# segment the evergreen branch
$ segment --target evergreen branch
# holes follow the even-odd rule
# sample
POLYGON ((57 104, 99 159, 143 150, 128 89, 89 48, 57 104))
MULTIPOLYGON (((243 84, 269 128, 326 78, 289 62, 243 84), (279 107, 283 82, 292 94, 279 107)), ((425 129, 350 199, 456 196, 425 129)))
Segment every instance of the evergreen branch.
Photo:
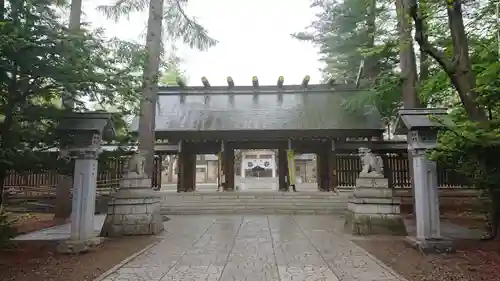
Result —
POLYGON ((112 5, 100 5, 96 8, 104 14, 107 18, 112 19, 116 22, 124 16, 128 18, 130 13, 144 11, 147 7, 150 0, 118 0, 112 5))

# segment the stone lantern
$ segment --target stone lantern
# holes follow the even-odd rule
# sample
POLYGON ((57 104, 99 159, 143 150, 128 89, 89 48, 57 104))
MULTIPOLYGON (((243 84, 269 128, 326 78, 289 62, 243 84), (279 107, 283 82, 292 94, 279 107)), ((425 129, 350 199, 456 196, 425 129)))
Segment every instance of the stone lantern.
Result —
POLYGON ((420 108, 418 109, 405 109, 399 110, 399 119, 396 125, 396 134, 408 135, 408 151, 412 156, 413 175, 414 186, 416 226, 416 237, 408 237, 407 241, 419 249, 425 252, 448 252, 452 250, 452 241, 441 236, 440 229, 439 192, 437 178, 437 170, 435 161, 429 160, 426 153, 437 147, 437 138, 439 130, 445 127, 453 124, 447 115, 446 109, 436 109, 420 108))
POLYGON ((96 186, 98 170, 98 156, 100 152, 101 141, 114 138, 115 132, 111 118, 111 114, 104 112, 85 112, 81 113, 71 113, 65 116, 57 128, 58 132, 61 137, 61 154, 66 158, 70 158, 75 159, 73 182, 73 190, 72 209, 70 231, 70 239, 61 243, 58 247, 58 251, 65 253, 75 253, 87 251, 89 243, 93 243, 92 239, 96 236, 94 232, 94 220, 96 193, 96 186))

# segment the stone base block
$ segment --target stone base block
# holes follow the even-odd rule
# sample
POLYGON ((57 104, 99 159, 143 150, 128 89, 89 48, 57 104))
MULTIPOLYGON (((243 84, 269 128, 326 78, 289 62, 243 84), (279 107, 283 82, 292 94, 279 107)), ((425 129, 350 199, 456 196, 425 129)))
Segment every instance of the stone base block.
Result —
POLYGON ((387 188, 389 187, 389 183, 387 178, 385 178, 377 176, 372 176, 370 177, 361 177, 356 179, 356 187, 367 188, 387 188))
POLYGON ((358 198, 352 197, 348 199, 348 210, 349 210, 355 213, 366 214, 388 214, 386 215, 400 214, 400 200, 397 198, 358 198))
POLYGON ((104 241, 104 238, 100 237, 96 237, 86 240, 67 240, 62 242, 58 245, 56 249, 58 253, 65 254, 75 254, 84 253, 88 251, 91 247, 96 246, 100 244, 104 241))
POLYGON ((381 235, 385 234, 394 235, 400 235, 402 236, 407 235, 406 227, 402 218, 399 214, 368 214, 356 213, 350 210, 345 214, 345 220, 344 227, 346 231, 355 235, 381 235))
POLYGON ((404 241, 410 246, 426 254, 439 253, 451 253, 456 251, 453 244, 453 240, 445 237, 439 238, 422 239, 418 239, 412 236, 407 236, 404 241))
POLYGON ((121 190, 114 195, 108 206, 108 213, 100 236, 115 237, 122 236, 145 235, 154 235, 164 230, 163 221, 163 217, 160 212, 160 195, 156 192, 149 189, 147 190, 121 190))
POLYGON ((149 189, 153 186, 152 185, 151 179, 147 178, 143 178, 135 177, 128 176, 121 180, 120 184, 120 188, 123 189, 149 189))

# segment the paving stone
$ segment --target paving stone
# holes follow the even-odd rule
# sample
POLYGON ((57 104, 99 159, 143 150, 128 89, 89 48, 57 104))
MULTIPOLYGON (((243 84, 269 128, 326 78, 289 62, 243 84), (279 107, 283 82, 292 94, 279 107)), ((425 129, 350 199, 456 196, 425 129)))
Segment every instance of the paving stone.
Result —
POLYGON ((290 280, 311 281, 404 281, 398 276, 384 266, 351 241, 340 229, 342 218, 331 216, 317 216, 247 215, 243 216, 231 215, 203 215, 199 216, 170 216, 171 220, 165 224, 167 230, 162 236, 161 242, 125 265, 102 281, 168 281, 172 280, 235 281, 286 281, 290 280))

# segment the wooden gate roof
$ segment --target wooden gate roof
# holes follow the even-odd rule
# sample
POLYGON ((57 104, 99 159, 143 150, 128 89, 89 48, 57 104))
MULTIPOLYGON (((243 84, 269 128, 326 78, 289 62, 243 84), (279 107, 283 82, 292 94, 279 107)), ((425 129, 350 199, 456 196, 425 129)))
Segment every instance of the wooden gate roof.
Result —
MULTIPOLYGON (((363 111, 356 113, 346 110, 343 105, 344 100, 358 90, 352 85, 322 85, 261 86, 211 87, 159 87, 158 106, 156 114, 156 136, 171 139, 234 139, 254 137, 254 138, 329 137, 339 134, 346 136, 368 136, 380 133, 384 128, 377 110, 372 107, 368 107, 363 111)), ((138 128, 138 117, 131 123, 131 130, 136 132, 138 128)))

